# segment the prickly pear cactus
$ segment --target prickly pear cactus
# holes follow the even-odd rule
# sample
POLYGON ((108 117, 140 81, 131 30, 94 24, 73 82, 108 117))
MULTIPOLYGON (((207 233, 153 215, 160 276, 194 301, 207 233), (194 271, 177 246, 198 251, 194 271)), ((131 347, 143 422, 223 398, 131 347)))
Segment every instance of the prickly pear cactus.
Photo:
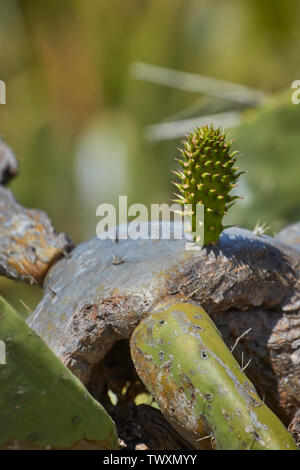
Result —
POLYGON ((184 148, 180 150, 183 158, 177 160, 182 167, 182 170, 172 172, 179 178, 180 182, 173 182, 180 194, 175 193, 176 199, 173 200, 181 205, 188 204, 193 204, 192 229, 196 233, 196 215, 195 210, 196 204, 204 204, 204 244, 212 243, 218 240, 222 230, 227 227, 222 225, 222 220, 227 211, 234 203, 239 196, 234 196, 230 195, 230 191, 235 187, 237 179, 244 172, 239 172, 235 163, 240 153, 231 151, 232 140, 226 140, 226 132, 219 128, 215 129, 211 126, 207 126, 197 129, 190 133, 185 141, 183 141, 184 148))
POLYGON ((179 432, 197 448, 201 449, 211 447, 219 449, 243 450, 250 449, 290 449, 297 449, 294 440, 279 420, 257 395, 254 387, 240 367, 227 347, 213 322, 202 308, 192 303, 174 303, 165 306, 162 310, 153 313, 142 321, 135 330, 131 339, 131 350, 132 358, 139 376, 155 399, 164 415, 179 432))
POLYGON ((34 332, 4 300, 0 297, 0 338, 6 349, 6 363, 0 365, 0 449, 117 449, 118 445, 115 425, 103 407, 91 397, 80 381, 73 375, 34 332))

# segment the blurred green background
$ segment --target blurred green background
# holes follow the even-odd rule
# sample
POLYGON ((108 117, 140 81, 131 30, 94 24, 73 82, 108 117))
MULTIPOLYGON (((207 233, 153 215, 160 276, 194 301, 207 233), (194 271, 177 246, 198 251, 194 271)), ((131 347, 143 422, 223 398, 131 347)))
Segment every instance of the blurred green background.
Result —
MULTIPOLYGON (((245 154, 240 165, 248 172, 242 179, 238 193, 246 198, 237 204, 227 218, 227 222, 253 229, 257 221, 268 223, 271 235, 287 224, 300 219, 299 148, 300 106, 291 104, 291 82, 300 78, 299 59, 300 42, 299 27, 300 2, 296 0, 283 1, 233 0, 71 0, 0 0, 0 78, 7 84, 7 105, 0 105, 0 133, 13 149, 21 164, 21 174, 11 185, 14 194, 23 205, 45 209, 58 230, 67 232, 76 243, 96 234, 96 207, 102 202, 116 203, 120 194, 127 194, 129 204, 136 202, 149 204, 168 202, 172 192, 170 170, 174 165, 179 138, 152 142, 146 136, 147 126, 160 122, 191 118, 238 108, 242 112, 239 125, 228 130, 236 140, 235 147, 245 154), (265 103, 243 109, 236 104, 197 93, 137 80, 129 72, 131 64, 138 61, 247 85, 266 92, 268 97, 265 103)), ((39 291, 1 278, 0 291, 24 315, 26 310, 20 299, 32 310, 41 295, 39 291)))

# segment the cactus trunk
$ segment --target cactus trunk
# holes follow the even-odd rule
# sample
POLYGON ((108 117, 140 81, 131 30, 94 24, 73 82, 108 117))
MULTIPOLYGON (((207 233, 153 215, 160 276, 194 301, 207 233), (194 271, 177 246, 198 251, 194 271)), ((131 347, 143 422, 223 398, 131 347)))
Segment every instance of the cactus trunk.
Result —
POLYGON ((132 358, 139 376, 156 400, 162 412, 175 428, 198 449, 213 447, 211 448, 236 450, 257 449, 271 450, 278 449, 292 450, 297 448, 292 437, 280 421, 258 396, 255 389, 223 341, 220 333, 210 318, 202 308, 192 303, 172 303, 146 317, 135 330, 131 339, 131 350, 132 358))

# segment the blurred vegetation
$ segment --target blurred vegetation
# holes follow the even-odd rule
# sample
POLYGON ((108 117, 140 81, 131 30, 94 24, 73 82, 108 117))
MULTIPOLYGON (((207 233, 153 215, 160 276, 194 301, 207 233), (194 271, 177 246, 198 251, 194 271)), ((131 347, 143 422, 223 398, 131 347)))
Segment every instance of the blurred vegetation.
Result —
MULTIPOLYGON (((130 63, 139 61, 231 81, 264 90, 271 96, 264 107, 245 111, 241 125, 229 131, 236 139, 236 147, 244 153, 242 165, 247 171, 238 192, 246 198, 234 208, 227 221, 252 228, 258 220, 269 223, 274 233, 286 224, 300 219, 299 146, 300 106, 292 105, 290 87, 293 80, 299 79, 299 53, 300 41, 298 20, 300 11, 299 0, 263 2, 256 0, 201 0, 99 0, 95 2, 71 0, 0 0, 0 79, 7 83, 7 104, 0 107, 0 132, 19 158, 21 165, 21 174, 11 185, 16 196, 24 205, 45 209, 58 230, 67 232, 76 243, 95 235, 97 206, 102 202, 116 203, 120 194, 128 194, 128 202, 155 203, 168 202, 172 192, 170 170, 174 165, 177 141, 150 142, 145 139, 145 129, 149 124, 185 117, 197 116, 208 110, 222 109, 223 104, 198 94, 134 80, 129 73, 130 63)), ((19 302, 19 297, 32 309, 42 293, 6 280, 0 280, 0 291, 20 311, 27 312, 19 302)))

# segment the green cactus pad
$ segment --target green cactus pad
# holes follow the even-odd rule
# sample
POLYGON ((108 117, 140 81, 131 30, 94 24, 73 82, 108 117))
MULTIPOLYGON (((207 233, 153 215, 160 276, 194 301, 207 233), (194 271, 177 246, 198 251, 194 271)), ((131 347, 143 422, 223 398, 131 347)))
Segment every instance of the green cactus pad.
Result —
POLYGON ((4 300, 0 297, 0 339, 5 346, 6 354, 6 364, 0 363, 0 449, 117 449, 118 445, 115 425, 105 410, 87 391, 81 382, 73 375, 25 322, 4 300))
POLYGON ((234 196, 230 195, 230 191, 235 187, 237 179, 244 172, 238 172, 238 167, 236 167, 236 161, 239 155, 238 152, 231 152, 232 140, 226 140, 226 132, 219 128, 215 129, 211 126, 207 126, 197 129, 190 133, 187 138, 183 143, 184 148, 180 150, 182 158, 177 160, 181 166, 181 170, 172 172, 179 178, 179 182, 173 182, 178 191, 175 195, 174 201, 182 205, 187 204, 192 204, 193 208, 192 225, 193 232, 196 232, 196 217, 195 210, 196 204, 203 204, 204 206, 204 244, 212 243, 218 240, 223 229, 226 228, 222 223, 223 218, 227 211, 234 203, 239 196, 234 196))
POLYGON ((132 358, 139 376, 155 399, 162 412, 176 429, 198 449, 212 448, 238 450, 279 449, 296 450, 297 447, 292 437, 280 421, 258 396, 253 385, 249 380, 223 341, 220 333, 210 318, 202 308, 192 303, 173 303, 167 305, 159 311, 151 314, 142 321, 135 330, 131 339, 131 350, 132 358))

